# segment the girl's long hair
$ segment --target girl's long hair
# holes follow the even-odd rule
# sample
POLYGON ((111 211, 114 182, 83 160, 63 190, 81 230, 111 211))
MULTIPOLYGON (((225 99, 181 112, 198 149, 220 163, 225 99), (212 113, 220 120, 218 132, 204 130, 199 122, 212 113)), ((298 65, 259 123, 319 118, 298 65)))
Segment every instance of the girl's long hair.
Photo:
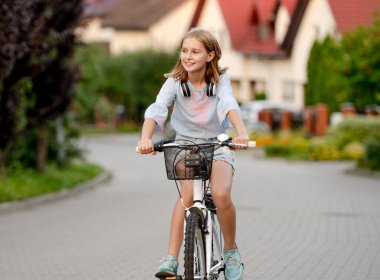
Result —
MULTIPOLYGON (((205 76, 206 82, 211 82, 218 83, 220 75, 225 72, 228 68, 221 68, 218 63, 222 55, 221 49, 218 42, 211 32, 201 29, 195 28, 197 29, 192 29, 185 34, 181 42, 181 47, 185 38, 194 38, 201 42, 204 47, 208 53, 214 51, 215 55, 211 62, 207 62, 205 76)), ((180 80, 184 82, 188 80, 188 74, 182 65, 180 57, 180 53, 178 59, 173 69, 169 73, 165 74, 165 77, 172 77, 180 80)))

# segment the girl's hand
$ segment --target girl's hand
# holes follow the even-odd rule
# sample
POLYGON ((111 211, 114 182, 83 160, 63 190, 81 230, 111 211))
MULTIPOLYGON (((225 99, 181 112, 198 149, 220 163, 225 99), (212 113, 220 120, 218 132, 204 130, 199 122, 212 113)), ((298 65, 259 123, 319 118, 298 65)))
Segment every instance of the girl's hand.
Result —
POLYGON ((150 154, 154 155, 158 153, 157 152, 153 150, 153 145, 151 139, 139 139, 137 147, 138 147, 138 151, 142 154, 150 154))
POLYGON ((240 134, 237 136, 233 138, 233 143, 239 144, 243 144, 245 146, 238 146, 233 149, 238 150, 246 150, 248 147, 249 138, 248 134, 244 133, 245 134, 240 134))

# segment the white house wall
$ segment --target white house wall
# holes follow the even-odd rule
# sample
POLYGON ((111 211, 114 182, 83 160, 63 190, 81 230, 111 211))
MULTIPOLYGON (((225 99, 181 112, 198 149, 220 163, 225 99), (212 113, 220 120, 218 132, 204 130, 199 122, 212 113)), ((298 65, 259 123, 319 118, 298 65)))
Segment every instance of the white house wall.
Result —
POLYGON ((277 13, 275 25, 275 40, 278 44, 282 44, 281 43, 285 37, 287 31, 290 23, 290 16, 288 11, 286 7, 281 5, 277 13))
POLYGON ((183 36, 188 30, 198 1, 196 0, 190 0, 179 6, 166 16, 152 26, 149 32, 152 42, 154 42, 154 47, 161 50, 172 51, 179 47, 179 43, 183 36))
POLYGON ((189 27, 196 7, 197 1, 195 0, 189 0, 177 7, 152 25, 148 30, 135 31, 125 30, 116 30, 115 35, 111 42, 111 49, 112 53, 117 54, 126 51, 136 51, 141 49, 152 48, 157 50, 172 51, 176 49, 182 37, 189 27))
POLYGON ((294 44, 291 56, 292 60, 292 73, 297 81, 305 83, 307 82, 307 64, 311 48, 315 40, 322 40, 329 34, 334 34, 335 27, 336 25, 327 0, 311 0, 306 10, 301 24, 294 42, 294 44))
POLYGON ((139 31, 119 30, 115 30, 115 34, 110 43, 110 49, 112 54, 119 54, 125 52, 135 51, 151 47, 151 41, 148 32, 144 31, 139 31))
POLYGON ((110 41, 113 37, 114 35, 114 30, 111 28, 103 28, 101 25, 101 18, 97 17, 94 17, 86 22, 85 26, 81 27, 76 30, 77 33, 84 42, 93 43, 93 42, 100 43, 106 43, 110 41))

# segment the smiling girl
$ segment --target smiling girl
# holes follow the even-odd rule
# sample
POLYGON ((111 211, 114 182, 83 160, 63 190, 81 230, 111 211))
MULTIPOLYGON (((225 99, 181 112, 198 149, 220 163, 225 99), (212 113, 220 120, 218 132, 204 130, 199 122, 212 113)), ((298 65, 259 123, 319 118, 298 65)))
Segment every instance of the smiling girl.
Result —
MULTIPOLYGON (((145 118, 138 146, 140 152, 146 154, 154 154, 151 138, 156 127, 162 128, 168 116, 168 109, 174 101, 174 106, 171 118, 171 124, 176 133, 176 139, 186 139, 198 143, 212 141, 229 127, 234 126, 237 136, 232 140, 236 143, 247 145, 249 138, 241 118, 239 106, 233 96, 229 77, 225 68, 220 68, 221 49, 215 37, 208 31, 200 29, 194 29, 186 33, 181 43, 181 49, 178 61, 172 71, 164 76, 168 78, 160 90, 155 103, 149 106, 145 113, 145 118)), ((243 276, 243 268, 239 251, 235 243, 236 231, 236 214, 234 205, 231 198, 231 192, 234 167, 234 153, 226 147, 215 150, 211 179, 211 191, 214 202, 217 208, 217 214, 224 240, 225 280, 240 280, 243 276)), ((179 251, 183 240, 184 215, 184 204, 187 208, 192 204, 193 185, 191 181, 181 181, 181 192, 183 200, 183 205, 180 199, 176 201, 172 216, 169 241, 168 254, 158 268, 155 276, 159 278, 177 275, 179 251)))

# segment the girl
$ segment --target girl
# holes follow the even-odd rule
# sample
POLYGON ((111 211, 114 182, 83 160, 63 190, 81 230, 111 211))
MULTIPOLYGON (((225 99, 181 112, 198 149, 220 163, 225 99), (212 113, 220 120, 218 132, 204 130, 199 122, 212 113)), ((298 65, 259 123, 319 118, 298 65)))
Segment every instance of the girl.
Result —
MULTIPOLYGON (((165 75, 167 79, 163 85, 157 97, 156 102, 149 106, 145 113, 145 119, 142 129, 141 138, 138 143, 139 152, 146 154, 150 153, 154 154, 151 138, 156 127, 162 128, 168 114, 168 109, 174 101, 174 106, 171 118, 171 124, 176 133, 178 139, 187 139, 197 143, 213 140, 227 128, 233 126, 238 135, 232 140, 236 143, 247 144, 249 139, 240 115, 240 110, 236 101, 233 97, 229 78, 225 68, 220 68, 218 63, 221 57, 221 49, 215 37, 209 31, 198 29, 193 29, 186 33, 182 40, 179 58, 172 72, 165 75)), ((224 240, 225 279, 230 280, 242 280, 243 270, 240 254, 235 243, 236 221, 235 208, 231 199, 231 191, 233 174, 234 154, 226 146, 215 151, 211 177, 211 191, 214 202, 217 208, 217 214, 224 240)), ((159 278, 177 275, 178 263, 178 257, 183 238, 184 207, 179 198, 174 206, 170 231, 168 254, 159 267, 155 276, 159 278)), ((185 207, 192 205, 192 181, 181 181, 181 191, 185 207)))

